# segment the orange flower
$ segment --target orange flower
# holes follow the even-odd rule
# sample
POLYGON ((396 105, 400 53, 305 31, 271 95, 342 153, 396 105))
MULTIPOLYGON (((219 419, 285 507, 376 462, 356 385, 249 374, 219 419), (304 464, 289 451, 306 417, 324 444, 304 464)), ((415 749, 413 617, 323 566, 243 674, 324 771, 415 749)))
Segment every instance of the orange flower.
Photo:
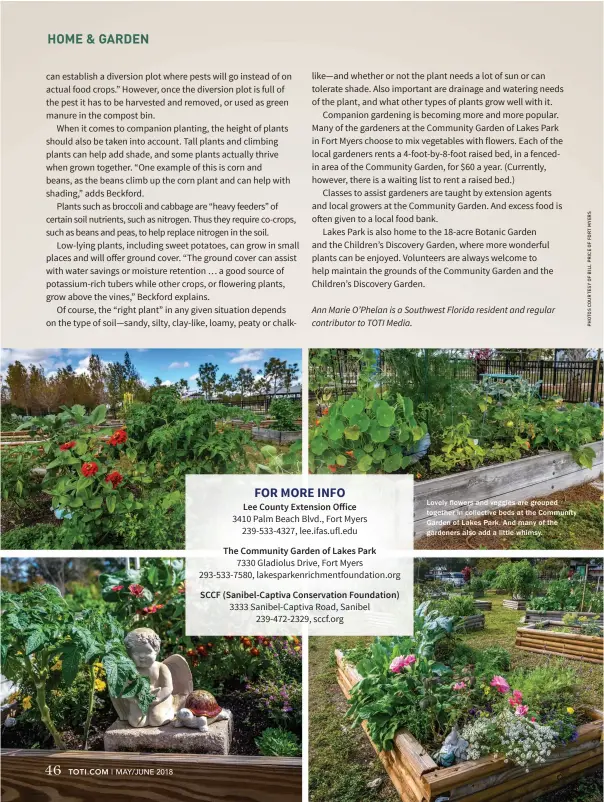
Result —
POLYGON ((346 451, 345 454, 350 457, 354 457, 354 451, 350 450, 352 451, 346 451))
POLYGON ((333 464, 327 466, 329 470, 333 473, 334 473, 337 471, 338 467, 337 465, 333 464))

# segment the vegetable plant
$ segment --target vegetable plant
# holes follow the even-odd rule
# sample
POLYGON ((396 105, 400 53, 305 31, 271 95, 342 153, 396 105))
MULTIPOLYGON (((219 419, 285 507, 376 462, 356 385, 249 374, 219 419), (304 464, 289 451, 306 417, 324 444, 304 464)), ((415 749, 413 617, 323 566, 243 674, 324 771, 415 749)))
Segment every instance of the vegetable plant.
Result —
POLYGON ((267 728, 262 733, 255 741, 261 755, 272 756, 295 757, 301 755, 302 752, 299 738, 293 733, 287 730, 280 728, 267 728))
POLYGON ((94 703, 95 684, 97 679, 96 664, 102 664, 111 696, 135 697, 142 710, 146 711, 153 700, 148 679, 139 675, 135 665, 126 654, 123 639, 124 631, 115 618, 98 611, 74 613, 54 585, 34 585, 21 594, 3 592, 1 596, 3 629, 0 656, 2 674, 17 684, 24 681, 35 687, 35 699, 41 720, 51 734, 57 748, 64 749, 65 743, 51 716, 48 700, 48 690, 52 671, 60 670, 62 685, 69 686, 83 667, 88 673, 89 690, 88 707, 84 729, 84 738, 86 742, 94 703))
POLYGON ((527 560, 522 560, 518 561, 501 563, 497 568, 497 573, 493 584, 493 588, 509 591, 514 599, 526 599, 540 587, 539 577, 537 569, 527 560))

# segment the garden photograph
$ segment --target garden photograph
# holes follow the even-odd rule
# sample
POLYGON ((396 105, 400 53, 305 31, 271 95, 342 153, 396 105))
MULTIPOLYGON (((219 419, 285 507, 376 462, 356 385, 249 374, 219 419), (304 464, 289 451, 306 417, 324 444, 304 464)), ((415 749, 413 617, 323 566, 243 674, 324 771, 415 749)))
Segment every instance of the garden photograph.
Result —
POLYGON ((329 474, 412 474, 414 481, 414 547, 421 550, 476 549, 602 549, 602 411, 604 370, 601 349, 480 349, 445 350, 423 349, 311 349, 309 355, 309 472, 329 474))
POLYGON ((283 800, 301 800, 302 670, 302 641, 297 637, 261 637, 239 633, 222 637, 188 637, 185 633, 185 565, 183 559, 105 559, 3 558, 1 582, 2 623, 1 664, 3 767, 12 775, 7 755, 15 758, 14 769, 23 777, 26 758, 60 752, 63 765, 74 749, 81 753, 77 766, 95 765, 99 752, 118 765, 121 755, 130 754, 144 766, 144 754, 165 755, 163 765, 179 773, 173 781, 192 792, 195 773, 204 767, 196 762, 170 763, 170 755, 232 756, 233 763, 226 763, 233 785, 220 789, 225 798, 237 798, 237 789, 251 783, 282 790, 283 800))
POLYGON ((64 549, 185 548, 185 476, 191 474, 301 473, 302 458, 301 426, 302 422, 301 351, 283 349, 157 349, 78 351, 68 349, 23 351, 2 350, 1 476, 2 480, 2 548, 15 550, 64 549))
POLYGON ((373 638, 311 638, 309 642, 309 785, 311 802, 443 802, 457 800, 468 802, 602 802, 603 596, 602 558, 471 559, 442 557, 414 560, 414 634, 373 638))

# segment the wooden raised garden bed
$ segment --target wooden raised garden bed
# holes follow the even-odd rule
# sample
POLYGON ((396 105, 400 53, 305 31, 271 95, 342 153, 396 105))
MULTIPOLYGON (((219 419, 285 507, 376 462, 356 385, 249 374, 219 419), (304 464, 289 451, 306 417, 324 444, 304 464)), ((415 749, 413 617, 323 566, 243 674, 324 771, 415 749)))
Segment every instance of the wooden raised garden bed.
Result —
POLYGON ((175 802, 292 802, 302 802, 302 758, 286 758, 168 754, 151 754, 17 749, 2 749, 2 800, 14 802, 55 802, 60 799, 75 802, 138 802, 142 799, 175 802))
POLYGON ((481 599, 477 599, 474 603, 477 610, 488 611, 492 611, 492 602, 488 600, 481 599))
MULTIPOLYGON (((601 772, 603 749, 601 741, 603 728, 601 711, 592 710, 593 721, 579 727, 577 740, 556 750, 547 758, 546 762, 528 770, 494 755, 457 764, 449 768, 440 768, 421 745, 406 731, 400 730, 395 737, 394 750, 377 753, 403 802, 433 802, 440 797, 456 802, 461 799, 467 802, 527 802, 571 783, 588 773, 601 772)), ((361 678, 356 669, 345 661, 341 652, 336 651, 338 683, 347 699, 351 689, 361 678)))
POLYGON ((468 632, 467 631, 481 630, 485 628, 485 617, 484 613, 478 613, 476 614, 462 617, 458 624, 454 628, 458 631, 468 632))
POLYGON ((507 609, 516 610, 526 610, 526 604, 527 604, 526 600, 508 599, 503 599, 503 607, 507 609))
POLYGON ((414 534, 416 538, 432 533, 457 520, 476 517, 494 509, 491 503, 507 501, 512 506, 515 502, 548 495, 554 492, 584 483, 599 476, 602 471, 603 459, 603 447, 602 440, 588 445, 597 453, 591 469, 581 468, 568 452, 552 452, 454 474, 449 476, 418 482, 414 486, 414 534), (433 516, 433 512, 445 510, 450 514, 444 516, 433 516), (444 502, 445 506, 438 506, 437 502, 444 502))
POLYGON ((580 634, 580 632, 562 632, 556 631, 552 628, 560 625, 560 621, 546 621, 538 623, 533 623, 517 629, 515 644, 517 648, 533 652, 561 655, 569 659, 601 664, 604 662, 604 637, 580 634))
MULTIPOLYGON (((547 611, 543 612, 531 610, 526 610, 525 622, 529 623, 545 621, 554 621, 561 622, 564 616, 576 613, 570 613, 563 611, 547 611)), ((578 612, 577 610, 576 615, 580 617, 585 617, 602 625, 604 624, 604 615, 591 612, 578 612)))

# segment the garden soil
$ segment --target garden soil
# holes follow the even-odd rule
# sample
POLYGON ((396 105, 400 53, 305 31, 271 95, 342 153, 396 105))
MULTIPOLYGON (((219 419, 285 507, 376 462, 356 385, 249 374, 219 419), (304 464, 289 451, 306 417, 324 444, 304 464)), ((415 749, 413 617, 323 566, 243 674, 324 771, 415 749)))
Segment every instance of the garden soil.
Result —
MULTIPOLYGON (((480 527, 492 531, 494 518, 486 517, 481 520, 481 526, 476 525, 477 518, 472 519, 476 533, 471 535, 462 534, 463 530, 468 528, 467 520, 460 520, 439 530, 439 533, 429 537, 425 536, 415 541, 414 548, 420 550, 485 549, 509 549, 513 547, 515 538, 501 534, 492 534, 487 537, 480 537, 480 527)), ((589 502, 599 504, 602 499, 602 490, 592 481, 582 485, 569 488, 534 500, 545 501, 558 501, 558 506, 554 509, 561 510, 569 509, 573 505, 589 502)), ((511 506, 505 509, 509 516, 520 516, 525 508, 521 506, 511 506)), ((510 529, 509 525, 499 526, 499 533, 510 529)))

